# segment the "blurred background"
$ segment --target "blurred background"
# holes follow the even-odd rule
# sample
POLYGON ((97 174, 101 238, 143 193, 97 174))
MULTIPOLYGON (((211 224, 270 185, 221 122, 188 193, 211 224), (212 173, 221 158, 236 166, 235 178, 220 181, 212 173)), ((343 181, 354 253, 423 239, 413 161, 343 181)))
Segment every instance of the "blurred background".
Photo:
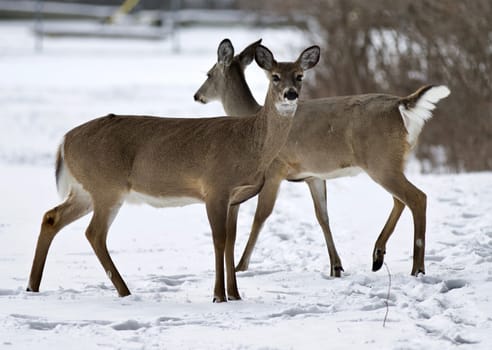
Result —
MULTIPOLYGON (((270 38, 293 52, 288 57, 314 42, 322 47, 322 60, 307 83, 303 96, 309 98, 375 92, 384 92, 405 96, 425 84, 447 84, 451 90, 451 96, 439 103, 435 116, 424 129, 415 153, 422 172, 459 172, 492 170, 492 1, 428 0, 268 0, 68 0, 48 1, 0 0, 0 64, 5 74, 18 58, 31 54, 46 57, 76 45, 78 56, 86 48, 104 55, 110 45, 114 48, 125 46, 128 51, 119 51, 119 55, 128 55, 133 47, 139 53, 130 59, 142 61, 143 68, 134 74, 152 74, 155 67, 142 57, 156 53, 178 55, 187 52, 183 62, 187 61, 190 52, 204 45, 203 40, 213 42, 207 46, 214 50, 219 41, 218 35, 206 36, 207 31, 225 37, 234 34, 245 38, 238 50, 242 49, 251 37, 237 33, 248 33, 252 36, 270 38), (13 30, 22 26, 27 28, 22 36, 13 30), (84 41, 93 43, 85 47, 84 41)), ((17 94, 8 87, 16 87, 18 79, 26 70, 8 75, 1 90, 0 101, 11 103, 17 94)), ((127 100, 144 94, 132 79, 128 78, 129 90, 123 90, 127 100)), ((40 85, 56 75, 43 76, 42 66, 30 68, 31 75, 41 74, 40 85)), ((191 79, 197 88, 205 76, 187 77, 184 72, 181 79, 191 79)), ((210 57, 201 69, 205 72, 215 57, 207 53, 210 57)), ((89 75, 94 65, 88 65, 80 76, 89 75)), ((106 101, 119 94, 113 90, 106 101)), ((56 57, 52 55, 51 66, 56 66, 56 57)), ((160 108, 149 111, 161 114, 160 108)), ((110 61, 104 70, 112 69, 110 61)), ((105 85, 98 85, 100 94, 105 85)), ((199 106, 191 112, 201 112, 199 106)), ((130 71, 129 66, 118 69, 130 71)), ((105 79, 118 79, 110 76, 105 79)))

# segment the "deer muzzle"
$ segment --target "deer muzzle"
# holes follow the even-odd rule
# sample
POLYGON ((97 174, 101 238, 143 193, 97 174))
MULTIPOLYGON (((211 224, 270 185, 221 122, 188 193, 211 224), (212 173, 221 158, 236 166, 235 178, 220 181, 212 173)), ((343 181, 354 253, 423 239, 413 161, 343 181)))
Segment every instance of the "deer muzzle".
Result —
POLYGON ((288 89, 284 94, 284 99, 291 101, 297 100, 298 99, 298 95, 297 91, 293 89, 288 89))
POLYGON ((197 92, 196 94, 195 92, 194 99, 197 102, 203 103, 201 104, 206 104, 207 102, 203 95, 201 95, 201 94, 197 92))

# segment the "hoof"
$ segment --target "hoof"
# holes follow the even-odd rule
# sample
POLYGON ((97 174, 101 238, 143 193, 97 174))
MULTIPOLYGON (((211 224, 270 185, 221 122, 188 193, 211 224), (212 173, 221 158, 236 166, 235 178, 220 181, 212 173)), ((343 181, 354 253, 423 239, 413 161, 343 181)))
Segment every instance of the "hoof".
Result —
POLYGON ((380 249, 375 249, 373 255, 373 262, 372 271, 378 271, 382 266, 384 262, 384 259, 385 251, 384 251, 380 249))
POLYGON ((239 296, 228 296, 228 300, 230 301, 234 301, 241 300, 241 297, 239 296))
POLYGON ((218 303, 227 302, 227 299, 225 297, 221 297, 215 296, 213 299, 213 303, 218 303))
POLYGON ((236 272, 247 271, 248 268, 249 267, 244 264, 240 262, 236 267, 235 270, 236 272))
POLYGON ((420 274, 425 275, 425 271, 422 269, 416 269, 412 271, 411 275, 415 276, 416 277, 420 276, 418 275, 420 274))
POLYGON ((342 266, 335 266, 333 270, 332 271, 332 277, 341 277, 341 272, 344 272, 344 270, 342 266))
POLYGON ((372 271, 375 272, 381 269, 382 266, 384 261, 383 259, 379 259, 374 261, 373 260, 372 271))

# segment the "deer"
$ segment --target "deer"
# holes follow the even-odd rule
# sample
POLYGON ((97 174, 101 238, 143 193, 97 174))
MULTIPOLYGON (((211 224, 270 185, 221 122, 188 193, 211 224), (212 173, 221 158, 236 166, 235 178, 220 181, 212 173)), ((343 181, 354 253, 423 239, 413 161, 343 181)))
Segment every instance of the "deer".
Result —
MULTIPOLYGON (((200 118, 170 118, 134 115, 109 115, 95 119, 76 127, 65 134, 57 153, 55 174, 58 192, 65 201, 44 214, 33 260, 27 291, 38 292, 49 248, 56 234, 65 226, 91 212, 93 215, 85 232, 86 237, 120 297, 130 295, 130 291, 113 262, 108 251, 106 241, 109 228, 124 202, 145 203, 155 207, 183 206, 193 203, 204 203, 212 233, 215 259, 214 303, 240 299, 234 266, 234 248, 239 204, 257 194, 263 186, 266 170, 285 142, 296 110, 304 72, 318 64, 321 49, 316 45, 303 50, 295 62, 277 62, 269 49, 259 43, 250 50, 256 62, 268 75, 270 82, 263 107, 247 116, 200 118), (227 295, 225 284, 224 261, 227 278, 227 295)), ((234 49, 229 39, 224 39, 219 47, 217 67, 229 66, 234 55, 234 49)))
MULTIPOLYGON (((379 93, 321 98, 299 102, 288 138, 277 157, 267 169, 265 182, 258 196, 257 207, 249 237, 236 271, 246 271, 261 229, 273 210, 281 181, 304 181, 308 185, 313 202, 317 220, 323 232, 330 261, 330 277, 340 277, 344 270, 332 236, 327 209, 326 179, 357 175, 361 172, 367 173, 371 179, 384 188, 393 198, 393 207, 386 222, 375 243, 372 256, 372 270, 377 271, 383 266, 387 243, 405 207, 409 208, 413 216, 414 230, 413 264, 411 275, 425 274, 424 262, 426 221, 426 194, 410 182, 404 174, 404 169, 409 153, 416 144, 420 133, 426 121, 430 119, 437 103, 451 93, 447 86, 426 85, 406 97, 401 97, 379 93)), ((194 95, 195 101, 205 104, 214 101, 220 101, 227 115, 240 115, 252 113, 261 107, 254 98, 245 79, 244 71, 249 61, 246 57, 252 54, 253 43, 232 59, 227 69, 212 67, 207 74, 207 78, 194 95)))

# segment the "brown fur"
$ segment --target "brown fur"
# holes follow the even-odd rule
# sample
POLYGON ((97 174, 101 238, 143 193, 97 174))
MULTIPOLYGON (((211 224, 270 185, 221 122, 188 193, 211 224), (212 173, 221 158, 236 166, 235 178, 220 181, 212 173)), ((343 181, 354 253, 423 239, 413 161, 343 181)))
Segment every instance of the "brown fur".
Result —
MULTIPOLYGON (((424 86, 409 96, 403 98, 385 94, 370 94, 332 97, 300 102, 296 114, 288 139, 278 156, 272 163, 266 173, 265 183, 259 195, 255 217, 248 242, 236 270, 247 270, 251 255, 264 222, 272 212, 280 183, 284 179, 292 181, 305 180, 310 188, 318 221, 323 230, 329 253, 332 276, 340 276, 343 268, 334 243, 329 223, 326 204, 326 189, 325 178, 345 176, 336 172, 349 167, 357 167, 363 170, 376 182, 386 189, 394 197, 394 207, 375 245, 373 257, 373 269, 377 270, 382 266, 386 244, 405 206, 409 206, 414 218, 414 254, 412 274, 424 273, 425 226, 426 216, 426 195, 409 182, 404 175, 404 166, 410 147, 407 141, 407 132, 398 108, 401 103, 411 108, 425 92, 433 86, 424 86)), ((217 99, 222 102, 227 113, 238 114, 254 111, 258 105, 250 93, 243 76, 236 74, 232 75, 226 74, 210 76, 197 92, 203 101, 217 99), (236 85, 236 89, 231 88, 214 91, 214 95, 208 96, 206 87, 213 84, 220 86, 216 79, 225 79, 229 87, 236 85), (236 104, 225 105, 223 101, 236 101, 236 104)), ((230 71, 245 70, 236 57, 232 62, 230 71)))
MULTIPOLYGON (((214 241, 216 272, 214 292, 214 301, 226 301, 224 261, 227 274, 227 295, 229 299, 240 299, 234 268, 234 248, 238 204, 258 193, 263 185, 266 170, 285 142, 292 122, 294 111, 288 115, 279 114, 275 106, 277 102, 285 100, 286 89, 300 90, 302 84, 293 78, 302 68, 305 52, 312 52, 312 48, 306 49, 295 63, 276 63, 270 51, 263 47, 257 47, 286 78, 282 83, 270 84, 264 107, 245 117, 197 118, 164 118, 145 116, 124 116, 110 115, 90 121, 71 130, 66 135, 58 153, 56 170, 58 186, 62 190, 68 185, 68 196, 65 202, 46 213, 42 223, 30 276, 28 291, 38 291, 49 247, 55 235, 68 224, 93 210, 93 217, 86 231, 86 235, 96 254, 120 296, 127 296, 130 292, 111 259, 106 244, 108 230, 121 205, 133 192, 152 204, 161 205, 164 199, 173 200, 193 199, 205 203, 214 241)), ((233 46, 225 40, 222 47, 226 59, 233 46)), ((257 57, 257 62, 263 65, 263 60, 257 57)))

